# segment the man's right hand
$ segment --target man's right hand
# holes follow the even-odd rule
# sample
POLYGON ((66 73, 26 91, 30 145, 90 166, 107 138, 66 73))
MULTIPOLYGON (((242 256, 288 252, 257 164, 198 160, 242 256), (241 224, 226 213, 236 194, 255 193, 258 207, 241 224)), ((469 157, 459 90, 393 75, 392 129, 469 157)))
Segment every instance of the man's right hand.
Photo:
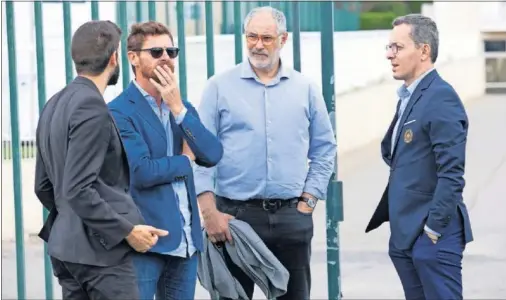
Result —
POLYGON ((231 215, 227 214, 221 212, 214 208, 213 210, 203 213, 204 225, 206 231, 209 239, 213 243, 223 242, 227 241, 232 242, 232 237, 230 233, 229 226, 229 221, 235 218, 231 215))
POLYGON ((155 228, 151 226, 147 225, 135 225, 133 229, 130 233, 126 238, 126 240, 131 247, 138 252, 142 253, 146 252, 154 246, 157 242, 159 236, 164 236, 168 235, 168 231, 155 228))

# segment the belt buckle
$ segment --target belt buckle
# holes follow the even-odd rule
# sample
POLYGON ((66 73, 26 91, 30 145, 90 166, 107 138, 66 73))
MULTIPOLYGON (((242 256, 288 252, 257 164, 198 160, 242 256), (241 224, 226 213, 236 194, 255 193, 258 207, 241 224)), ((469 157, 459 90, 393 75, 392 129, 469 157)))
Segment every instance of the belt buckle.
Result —
POLYGON ((269 200, 267 199, 262 201, 262 207, 264 210, 272 213, 276 211, 277 210, 279 205, 278 201, 274 200, 269 200))

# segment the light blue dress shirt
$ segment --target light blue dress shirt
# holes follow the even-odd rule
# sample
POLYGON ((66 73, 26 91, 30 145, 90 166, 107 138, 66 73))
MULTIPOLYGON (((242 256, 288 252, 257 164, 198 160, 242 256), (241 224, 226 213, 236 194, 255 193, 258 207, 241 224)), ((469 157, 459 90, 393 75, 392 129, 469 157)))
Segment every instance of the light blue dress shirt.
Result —
POLYGON ((320 199, 326 199, 327 187, 334 168, 336 157, 336 143, 333 130, 320 89, 299 72, 281 67, 276 78, 267 84, 263 84, 252 70, 248 60, 231 69, 210 79, 204 91, 199 110, 199 115, 204 125, 218 137, 224 148, 224 156, 215 168, 195 167, 195 182, 197 194, 209 191, 221 196, 236 200, 261 199, 287 199, 297 197, 306 192, 320 199))
MULTIPOLYGON (((193 244, 191 233, 191 215, 185 182, 182 180, 180 181, 176 181, 171 183, 178 202, 181 214, 181 220, 184 232, 180 246, 176 249, 165 254, 183 257, 190 257, 196 250, 193 244)), ((173 134, 171 129, 170 116, 170 110, 162 100, 160 108, 157 104, 155 99, 139 86, 135 79, 133 82, 139 90, 160 120, 165 130, 167 139, 167 156, 173 156, 173 134)), ((188 109, 184 108, 179 115, 174 118, 177 124, 182 123, 188 109)))
MULTIPOLYGON (((426 75, 435 69, 431 67, 431 69, 424 73, 407 87, 404 83, 397 91, 400 100, 400 104, 398 114, 398 118, 393 131, 391 142, 391 152, 392 154, 396 145, 396 139, 395 139, 398 129, 400 121, 403 115, 405 109, 412 95, 416 88, 426 75)), ((430 229, 426 224, 424 228, 428 232, 440 236, 440 234, 430 229)))

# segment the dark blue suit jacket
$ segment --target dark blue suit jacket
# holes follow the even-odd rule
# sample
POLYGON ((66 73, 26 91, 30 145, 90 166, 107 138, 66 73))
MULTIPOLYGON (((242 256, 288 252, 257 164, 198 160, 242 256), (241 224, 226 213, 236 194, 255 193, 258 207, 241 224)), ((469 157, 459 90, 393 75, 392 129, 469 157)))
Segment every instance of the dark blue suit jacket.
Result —
POLYGON ((463 221, 463 228, 466 242, 472 241, 473 237, 467 210, 463 198, 466 145, 468 129, 468 118, 463 104, 454 89, 440 77, 435 69, 421 81, 413 93, 401 118, 396 136, 392 137, 396 117, 392 122, 381 144, 381 150, 384 161, 390 168, 389 181, 378 206, 367 227, 366 232, 376 229, 384 222, 390 221, 392 243, 400 250, 411 249, 416 239, 423 232, 424 224, 444 237, 447 224, 460 213, 463 221), (391 156, 391 138, 398 140, 391 156))
POLYGON ((182 228, 180 212, 171 183, 177 179, 184 179, 188 193, 191 210, 192 236, 195 247, 201 251, 203 245, 200 220, 195 190, 192 167, 187 157, 181 154, 182 150, 183 138, 196 156, 196 163, 201 166, 208 167, 216 166, 223 154, 223 147, 217 138, 203 126, 194 107, 189 102, 184 102, 187 112, 181 124, 177 125, 173 116, 170 117, 173 134, 173 157, 167 157, 167 140, 165 131, 159 119, 141 93, 134 84, 130 83, 127 89, 112 101, 108 105, 120 132, 130 167, 131 188, 130 192, 145 219, 147 224, 170 231, 168 236, 159 238, 158 243, 150 250, 154 252, 166 252, 174 250, 179 246, 182 238, 182 228))

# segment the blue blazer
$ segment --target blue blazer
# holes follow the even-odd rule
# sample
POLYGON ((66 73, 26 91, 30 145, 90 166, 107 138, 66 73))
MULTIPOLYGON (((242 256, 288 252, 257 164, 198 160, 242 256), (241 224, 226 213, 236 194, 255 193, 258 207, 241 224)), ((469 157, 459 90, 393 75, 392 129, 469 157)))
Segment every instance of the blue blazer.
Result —
POLYGON ((467 210, 462 194, 465 184, 464 178, 466 145, 468 129, 468 118, 463 104, 454 89, 440 77, 436 70, 432 70, 419 84, 413 93, 401 118, 396 136, 392 137, 394 127, 397 119, 393 120, 381 144, 382 157, 390 169, 389 181, 381 199, 367 227, 366 232, 376 229, 384 222, 390 221, 391 238, 396 248, 403 250, 410 249, 419 235, 423 233, 424 224, 444 237, 446 228, 451 220, 461 214, 463 222, 462 226, 466 243, 474 240, 467 210), (397 143, 391 156, 391 138, 396 139, 397 143))
POLYGON ((191 211, 192 238, 196 248, 201 251, 203 246, 200 220, 195 190, 192 166, 186 156, 181 155, 184 138, 196 157, 195 163, 201 166, 208 167, 216 166, 223 154, 223 148, 218 139, 210 132, 204 126, 200 121, 198 114, 191 104, 184 101, 187 112, 181 124, 177 125, 173 116, 169 116, 173 133, 173 157, 167 157, 167 140, 165 131, 159 119, 141 93, 134 84, 130 83, 126 90, 108 104, 110 110, 120 132, 130 167, 130 192, 140 211, 149 225, 170 231, 168 236, 159 238, 158 243, 150 250, 154 252, 166 252, 174 250, 179 246, 182 238, 182 229, 180 212, 171 183, 177 179, 184 179, 188 193, 191 211))

